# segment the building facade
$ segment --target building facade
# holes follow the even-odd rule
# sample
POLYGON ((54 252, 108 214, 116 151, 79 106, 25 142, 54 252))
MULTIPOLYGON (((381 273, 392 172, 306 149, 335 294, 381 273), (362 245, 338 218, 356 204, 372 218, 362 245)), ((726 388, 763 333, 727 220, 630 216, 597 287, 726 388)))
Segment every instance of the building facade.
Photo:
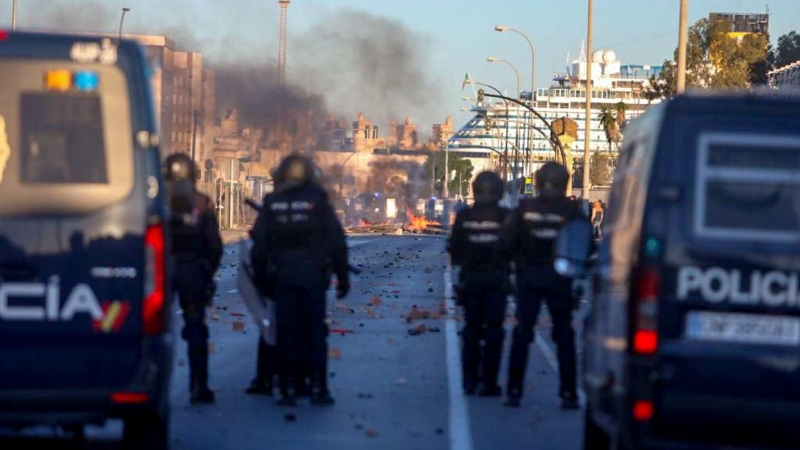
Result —
POLYGON ((205 67, 202 53, 177 51, 173 40, 165 36, 130 35, 124 37, 138 40, 145 48, 153 67, 152 86, 160 129, 162 154, 166 155, 177 152, 185 152, 193 157, 201 172, 201 178, 207 178, 205 161, 213 159, 213 151, 216 83, 214 73, 205 67))

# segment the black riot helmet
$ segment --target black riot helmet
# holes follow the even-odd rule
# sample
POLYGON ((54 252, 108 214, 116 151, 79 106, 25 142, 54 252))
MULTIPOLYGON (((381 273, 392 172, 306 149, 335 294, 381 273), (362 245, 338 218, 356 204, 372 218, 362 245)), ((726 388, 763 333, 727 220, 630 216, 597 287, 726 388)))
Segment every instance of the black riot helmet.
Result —
POLYGON ((486 171, 479 174, 472 183, 475 204, 495 204, 502 198, 504 185, 502 180, 495 172, 486 171))
POLYGON ((197 176, 197 170, 195 164, 189 156, 183 153, 174 153, 167 157, 165 164, 165 176, 167 187, 168 200, 171 212, 177 216, 188 215, 192 214, 195 204, 195 184, 197 176))
POLYGON ((304 186, 316 181, 319 177, 319 171, 309 158, 298 153, 292 153, 281 161, 274 173, 273 177, 276 188, 284 190, 304 186))
POLYGON ((568 182, 569 174, 565 167, 558 163, 550 161, 544 164, 535 174, 535 182, 536 188, 540 196, 552 197, 565 196, 568 182))

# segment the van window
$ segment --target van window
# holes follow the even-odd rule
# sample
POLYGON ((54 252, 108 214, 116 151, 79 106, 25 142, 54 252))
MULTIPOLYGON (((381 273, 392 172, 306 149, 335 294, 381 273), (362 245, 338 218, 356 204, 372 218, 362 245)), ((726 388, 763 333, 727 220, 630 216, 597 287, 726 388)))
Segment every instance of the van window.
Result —
POLYGON ((705 134, 700 137, 697 160, 697 191, 694 207, 694 226, 696 235, 721 239, 743 239, 770 242, 800 242, 800 138, 767 135, 705 134))
POLYGON ((116 66, 79 64, 67 61, 9 59, 0 61, 0 72, 4 81, 0 85, 0 216, 35 214, 76 214, 88 212, 121 201, 131 193, 134 183, 133 138, 129 93, 125 74, 116 66))

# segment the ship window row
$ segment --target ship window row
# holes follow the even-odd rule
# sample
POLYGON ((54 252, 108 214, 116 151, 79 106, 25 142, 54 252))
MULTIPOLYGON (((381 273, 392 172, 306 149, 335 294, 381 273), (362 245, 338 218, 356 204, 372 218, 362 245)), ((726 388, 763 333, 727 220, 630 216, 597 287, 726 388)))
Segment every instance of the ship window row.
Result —
MULTIPOLYGON (((640 97, 641 84, 632 82, 619 85, 618 87, 632 89, 634 92, 624 91, 596 90, 592 92, 592 99, 635 99, 640 97)), ((548 98, 557 97, 561 97, 581 99, 585 99, 586 95, 586 90, 577 90, 553 88, 543 88, 538 90, 537 94, 537 98, 540 102, 543 97, 548 98)))

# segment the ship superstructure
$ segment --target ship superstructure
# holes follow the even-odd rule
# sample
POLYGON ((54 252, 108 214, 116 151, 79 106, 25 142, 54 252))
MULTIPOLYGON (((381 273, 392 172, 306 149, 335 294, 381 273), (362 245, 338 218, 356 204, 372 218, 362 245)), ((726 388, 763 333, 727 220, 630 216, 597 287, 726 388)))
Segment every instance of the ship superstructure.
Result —
MULTIPOLYGON (((470 159, 478 172, 485 169, 491 170, 504 167, 507 158, 510 169, 517 160, 517 175, 531 174, 546 161, 554 159, 555 153, 547 138, 550 132, 540 118, 532 117, 528 110, 511 102, 492 101, 480 106, 473 106, 472 111, 477 113, 449 139, 448 146, 451 153, 470 159), (489 117, 492 129, 486 130, 484 117, 489 117)), ((602 107, 615 108, 621 101, 625 106, 625 122, 640 116, 649 106, 659 101, 648 102, 643 93, 651 75, 657 75, 662 71, 662 66, 622 64, 615 52, 608 50, 598 50, 591 55, 592 73, 591 151, 617 153, 616 145, 609 143, 599 117, 602 107)), ((575 166, 581 166, 583 161, 587 59, 582 51, 581 57, 571 63, 565 73, 555 73, 550 87, 537 89, 531 101, 531 92, 521 92, 519 98, 532 107, 548 122, 565 117, 577 121, 577 139, 567 145, 571 150, 575 166)), ((494 93, 490 88, 484 88, 486 93, 494 93)), ((509 178, 513 170, 506 171, 509 178)))

